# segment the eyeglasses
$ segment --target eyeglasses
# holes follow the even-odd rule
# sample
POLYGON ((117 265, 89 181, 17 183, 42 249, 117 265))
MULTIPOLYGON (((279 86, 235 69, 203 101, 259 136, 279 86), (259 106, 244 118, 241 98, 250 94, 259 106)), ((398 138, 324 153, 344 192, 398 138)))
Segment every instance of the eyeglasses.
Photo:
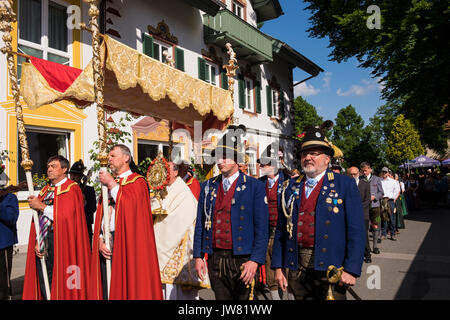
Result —
POLYGON ((324 152, 316 151, 305 151, 301 153, 301 157, 303 157, 303 158, 309 155, 314 158, 315 158, 323 154, 324 154, 324 152))

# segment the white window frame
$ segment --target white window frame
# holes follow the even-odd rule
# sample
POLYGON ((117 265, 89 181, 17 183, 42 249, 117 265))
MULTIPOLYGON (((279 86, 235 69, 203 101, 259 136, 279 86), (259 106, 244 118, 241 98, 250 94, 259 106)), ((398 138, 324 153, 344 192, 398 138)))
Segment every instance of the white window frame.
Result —
POLYGON ((279 100, 280 102, 279 96, 280 92, 277 90, 271 89, 272 93, 272 117, 277 118, 279 118, 279 100))
MULTIPOLYGON (((157 60, 163 63, 165 63, 163 60, 163 47, 167 49, 168 52, 173 59, 175 59, 173 56, 173 46, 162 41, 155 39, 155 37, 153 37, 153 49, 154 51, 155 45, 155 44, 159 46, 159 52, 158 50, 159 56, 159 58, 158 59, 154 58, 157 60)), ((155 52, 153 51, 153 56, 155 56, 155 52)))
POLYGON ((244 85, 245 105, 245 111, 254 112, 255 112, 254 90, 254 82, 252 79, 244 77, 244 85))
POLYGON ((207 77, 205 81, 217 87, 219 86, 219 76, 218 69, 219 71, 218 65, 215 64, 205 60, 206 69, 205 72, 206 72, 205 76, 207 77), (211 68, 214 68, 215 70, 214 82, 212 81, 212 77, 211 68))
MULTIPOLYGON (((169 147, 169 143, 167 142, 152 140, 138 139, 137 143, 138 145, 138 150, 139 148, 139 144, 148 145, 153 145, 158 147, 158 151, 156 152, 163 152, 163 148, 165 147, 169 147)), ((180 148, 181 150, 181 159, 184 159, 185 151, 185 144, 183 143, 176 143, 174 142, 173 148, 180 148)), ((139 163, 145 159, 138 159, 139 163)), ((172 161, 172 159, 167 159, 168 161, 172 161)), ((168 157, 171 157, 170 153, 168 157)))
MULTIPOLYGON (((39 44, 18 38, 18 45, 26 46, 43 52, 43 59, 48 61, 48 53, 60 56, 69 59, 68 65, 73 66, 72 47, 73 38, 72 35, 72 30, 68 29, 68 39, 67 37, 68 43, 67 50, 66 52, 52 48, 48 46, 49 41, 48 38, 48 14, 49 2, 53 2, 63 6, 67 8, 71 4, 62 0, 41 0, 41 43, 39 44)), ((18 22, 19 28, 21 22, 18 22)), ((18 6, 20 6, 20 2, 19 0, 18 6)), ((20 32, 18 32, 18 36, 20 36, 20 32)), ((19 47, 17 51, 20 51, 19 47)))
POLYGON ((244 19, 244 6, 241 5, 241 4, 236 1, 232 1, 232 11, 234 14, 242 19, 244 19))
POLYGON ((254 176, 257 174, 256 167, 256 150, 250 148, 245 151, 245 152, 248 157, 248 165, 247 163, 248 169, 248 174, 252 176, 254 176))

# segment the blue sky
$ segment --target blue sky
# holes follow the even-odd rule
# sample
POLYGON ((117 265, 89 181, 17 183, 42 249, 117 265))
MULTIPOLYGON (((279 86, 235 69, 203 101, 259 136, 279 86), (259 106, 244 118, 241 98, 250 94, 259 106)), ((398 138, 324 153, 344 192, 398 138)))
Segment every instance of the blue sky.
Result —
MULTIPOLYGON (((329 55, 333 49, 328 48, 329 43, 328 39, 309 38, 307 30, 310 26, 308 19, 311 11, 305 11, 306 4, 300 0, 279 0, 285 15, 265 23, 261 30, 270 35, 285 42, 319 66, 325 71, 317 76, 294 88, 294 96, 300 95, 307 101, 316 107, 318 114, 324 118, 334 121, 339 110, 351 104, 362 117, 366 125, 369 123, 369 118, 373 116, 379 106, 385 103, 380 94, 381 86, 376 79, 371 78, 371 69, 358 68, 358 61, 354 58, 342 63, 333 62, 329 61, 329 55)), ((294 83, 306 78, 310 75, 295 67, 294 72, 294 83)))

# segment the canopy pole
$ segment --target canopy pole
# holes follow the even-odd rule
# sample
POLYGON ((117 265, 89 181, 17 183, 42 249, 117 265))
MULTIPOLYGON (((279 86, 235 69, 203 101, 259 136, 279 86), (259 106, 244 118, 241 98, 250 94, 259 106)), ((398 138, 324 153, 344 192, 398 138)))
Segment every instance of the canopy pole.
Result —
MULTIPOLYGON (((104 103, 103 90, 104 80, 101 63, 100 54, 100 42, 99 38, 102 36, 99 31, 98 22, 99 10, 97 6, 98 0, 87 0, 90 6, 88 13, 90 17, 89 27, 82 23, 80 25, 83 30, 89 31, 92 35, 92 41, 93 57, 92 61, 94 82, 94 88, 95 100, 97 107, 97 122, 99 145, 99 152, 97 158, 100 163, 100 171, 107 171, 108 161, 108 156, 106 148, 106 114, 104 108, 104 103)), ((107 249, 111 251, 110 230, 110 223, 108 199, 108 190, 106 185, 102 185, 102 200, 103 216, 105 220, 104 226, 105 230, 104 238, 107 249)), ((110 295, 111 273, 111 259, 106 259, 106 266, 107 288, 107 294, 108 300, 110 295)))
MULTIPOLYGON (((16 15, 12 8, 13 4, 13 0, 0 0, 0 31, 4 32, 2 38, 5 44, 5 47, 1 48, 0 51, 7 56, 7 61, 10 84, 14 100, 18 132, 20 148, 21 150, 22 160, 21 165, 25 171, 29 194, 30 196, 34 196, 34 189, 31 172, 33 166, 33 162, 29 156, 29 152, 26 131, 24 124, 22 107, 20 101, 20 93, 18 85, 17 72, 13 54, 22 55, 13 51, 12 44, 12 38, 11 34, 12 28, 12 23, 17 22, 16 15)), ((50 300, 50 289, 46 265, 44 256, 40 260, 44 280, 44 284, 46 295, 46 299, 50 300)), ((40 237, 40 228, 38 215, 36 211, 32 209, 32 215, 35 227, 37 237, 40 237)))
MULTIPOLYGON (((230 56, 228 65, 223 65, 223 68, 226 69, 227 73, 226 72, 228 79, 228 90, 230 91, 232 100, 234 107, 234 87, 236 71, 239 67, 237 64, 236 54, 233 49, 231 44, 230 43, 226 43, 227 52, 230 56)), ((234 122, 234 117, 232 114, 231 119, 231 124, 235 123, 234 122)))

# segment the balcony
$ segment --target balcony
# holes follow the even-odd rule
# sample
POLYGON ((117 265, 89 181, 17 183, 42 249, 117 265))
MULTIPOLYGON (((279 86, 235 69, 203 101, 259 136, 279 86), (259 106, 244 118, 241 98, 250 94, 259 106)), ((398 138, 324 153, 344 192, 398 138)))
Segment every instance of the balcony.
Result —
POLYGON ((203 17, 205 43, 216 45, 224 49, 227 42, 231 43, 236 54, 238 60, 244 60, 254 64, 259 64, 273 61, 272 52, 272 42, 271 38, 231 12, 227 10, 221 10, 214 16, 206 14, 203 17))

